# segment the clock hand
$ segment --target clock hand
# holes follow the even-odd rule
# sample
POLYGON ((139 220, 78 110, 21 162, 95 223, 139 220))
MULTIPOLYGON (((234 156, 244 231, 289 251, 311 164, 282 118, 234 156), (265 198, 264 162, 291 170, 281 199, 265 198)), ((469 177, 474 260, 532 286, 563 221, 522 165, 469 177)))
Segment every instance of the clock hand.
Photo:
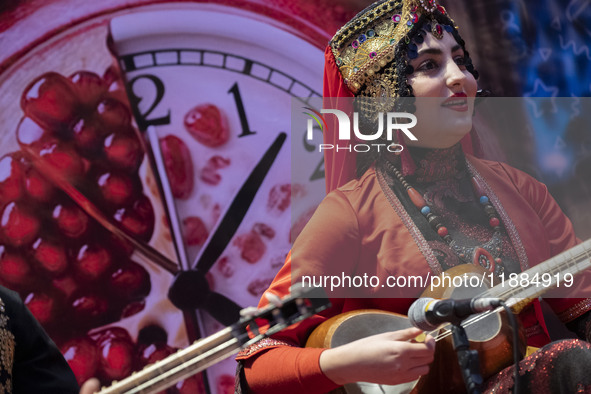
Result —
POLYGON ((62 175, 57 172, 52 170, 30 147, 23 146, 22 149, 30 160, 35 168, 46 177, 55 185, 64 192, 82 209, 91 217, 106 229, 118 237, 132 244, 134 248, 151 262, 159 266, 174 275, 179 269, 177 265, 157 250, 148 244, 143 242, 128 234, 116 225, 93 203, 81 192, 62 175))
MULTIPOLYGON (((168 296, 172 303, 180 309, 192 309, 205 307, 207 311, 211 310, 214 317, 217 313, 216 309, 221 307, 209 301, 211 292, 204 276, 217 260, 234 235, 251 204, 257 192, 271 167, 287 137, 286 132, 281 132, 256 165, 234 198, 228 209, 196 261, 193 265, 193 270, 178 272, 168 292, 168 296)), ((230 314, 235 314, 233 321, 237 320, 241 308, 236 305, 235 310, 230 314)))

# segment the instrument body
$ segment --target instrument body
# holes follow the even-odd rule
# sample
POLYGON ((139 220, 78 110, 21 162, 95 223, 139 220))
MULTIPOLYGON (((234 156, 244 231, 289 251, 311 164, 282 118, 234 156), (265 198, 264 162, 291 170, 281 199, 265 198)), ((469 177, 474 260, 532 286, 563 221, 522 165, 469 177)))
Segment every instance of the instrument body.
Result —
MULTIPOLYGON (((384 393, 388 394, 419 393, 456 393, 464 391, 464 385, 448 329, 444 327, 429 334, 436 338, 437 343, 433 362, 429 373, 417 381, 405 384, 390 386, 361 382, 346 385, 335 391, 336 393, 359 394, 384 393)), ((361 338, 386 332, 399 330, 411 327, 411 323, 406 316, 397 313, 366 309, 347 312, 336 316, 324 322, 313 331, 306 344, 307 347, 320 347, 331 348, 354 341, 361 338)), ((463 325, 470 340, 470 348, 479 351, 481 375, 485 380, 513 363, 512 345, 513 333, 507 321, 505 313, 500 313, 483 313, 464 321, 463 325)), ((480 267, 469 265, 460 265, 446 271, 445 275, 452 277, 460 276, 464 278, 472 276, 484 277, 483 287, 446 287, 442 286, 426 290, 421 296, 443 299, 450 298, 458 299, 473 298, 491 288, 491 284, 486 282, 487 272, 480 267)), ((520 329, 520 353, 525 354, 525 337, 520 329)))

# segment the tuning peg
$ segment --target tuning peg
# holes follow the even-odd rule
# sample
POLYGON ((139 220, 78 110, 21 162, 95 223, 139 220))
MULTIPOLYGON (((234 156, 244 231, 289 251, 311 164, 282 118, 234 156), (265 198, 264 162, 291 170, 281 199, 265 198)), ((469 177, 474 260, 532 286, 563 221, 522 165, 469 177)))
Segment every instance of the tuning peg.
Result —
POLYGON ((305 291, 301 282, 297 282, 290 287, 290 293, 291 295, 296 297, 300 295, 305 291))
POLYGON ((240 311, 240 316, 244 318, 251 318, 257 314, 258 310, 256 307, 255 307, 250 306, 245 308, 240 311))
POLYGON ((265 298, 269 301, 269 303, 276 307, 281 307, 283 304, 283 302, 280 297, 279 297, 275 294, 270 292, 266 292, 265 294, 265 298))

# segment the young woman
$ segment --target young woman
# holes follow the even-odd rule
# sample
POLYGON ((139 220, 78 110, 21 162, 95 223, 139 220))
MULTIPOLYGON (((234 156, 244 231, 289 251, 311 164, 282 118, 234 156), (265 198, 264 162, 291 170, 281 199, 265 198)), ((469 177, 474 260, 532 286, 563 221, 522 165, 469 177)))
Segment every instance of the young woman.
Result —
MULTIPOLYGON (((385 102, 371 99, 416 97, 410 108, 419 121, 412 131, 418 140, 411 140, 399 132, 398 142, 406 147, 400 156, 387 151, 355 157, 334 153, 325 157, 329 193, 295 243, 285 265, 267 291, 280 296, 288 294, 292 280, 305 275, 358 274, 379 277, 382 284, 387 276, 436 275, 460 264, 476 264, 496 275, 521 272, 577 244, 572 226, 543 185, 527 175, 504 164, 479 159, 472 127, 472 117, 478 77, 463 41, 445 10, 432 0, 389 0, 377 2, 360 13, 337 33, 327 49, 324 93, 334 107, 339 98, 356 97, 362 128, 375 131, 376 114, 385 102)), ((361 381, 388 384, 409 382, 428 372, 434 353, 434 339, 429 337, 423 344, 409 341, 421 331, 409 329, 368 337, 334 349, 302 348, 311 330, 331 316, 352 310, 371 308, 406 314, 411 303, 420 293, 401 288, 397 294, 379 287, 369 287, 361 297, 335 298, 331 309, 246 350, 239 355, 242 392, 323 393, 346 383, 361 381)), ((591 351, 588 343, 576 339, 548 345, 520 364, 527 393, 540 386, 555 392, 591 391, 591 351)), ((549 303, 563 320, 581 339, 591 338, 591 301, 587 299, 550 299, 549 303)), ((537 300, 520 314, 529 345, 541 347, 550 341, 537 300)), ((484 383, 488 391, 507 392, 513 385, 511 369, 506 369, 484 383)))

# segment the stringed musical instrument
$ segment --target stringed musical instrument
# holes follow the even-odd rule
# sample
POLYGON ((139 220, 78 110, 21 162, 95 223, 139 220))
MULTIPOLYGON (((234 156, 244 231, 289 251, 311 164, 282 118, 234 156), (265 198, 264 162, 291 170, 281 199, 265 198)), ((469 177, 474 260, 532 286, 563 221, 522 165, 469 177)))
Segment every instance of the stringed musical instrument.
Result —
MULTIPOLYGON (((483 286, 453 287, 442 286, 426 290, 421 296, 443 299, 451 298, 464 299, 477 297, 502 299, 516 314, 539 296, 549 290, 572 282, 572 277, 591 267, 591 239, 562 253, 519 274, 528 281, 517 281, 518 286, 510 286, 506 279, 503 283, 491 283, 487 280, 495 277, 480 267, 469 265, 459 265, 443 273, 450 277, 475 278, 483 286)), ((444 325, 438 330, 430 333, 436 340, 435 356, 429 373, 414 382, 392 386, 361 382, 345 385, 333 393, 361 394, 444 393, 460 393, 465 391, 456 356, 453 350, 449 325, 444 325)), ((335 316, 319 325, 312 333, 305 346, 332 348, 369 336, 386 332, 399 330, 411 327, 410 321, 405 315, 376 310, 357 310, 335 316)), ((500 306, 495 310, 475 315, 461 322, 470 340, 470 348, 479 351, 481 375, 485 380, 513 363, 512 343, 513 333, 506 320, 506 315, 500 306)), ((581 288, 586 283, 580 283, 576 291, 578 295, 590 294, 591 284, 586 284, 589 288, 585 289, 581 288)), ((521 329, 519 333, 521 355, 525 353, 525 337, 521 329)))
POLYGON ((330 304, 323 290, 318 288, 304 289, 298 286, 292 286, 291 295, 282 299, 280 305, 272 305, 259 309, 254 308, 245 310, 241 319, 236 323, 208 337, 196 341, 191 345, 145 368, 118 382, 114 381, 111 386, 102 389, 98 394, 110 394, 155 393, 165 389, 184 379, 189 377, 236 353, 241 349, 253 344, 317 313, 329 307, 330 304))

